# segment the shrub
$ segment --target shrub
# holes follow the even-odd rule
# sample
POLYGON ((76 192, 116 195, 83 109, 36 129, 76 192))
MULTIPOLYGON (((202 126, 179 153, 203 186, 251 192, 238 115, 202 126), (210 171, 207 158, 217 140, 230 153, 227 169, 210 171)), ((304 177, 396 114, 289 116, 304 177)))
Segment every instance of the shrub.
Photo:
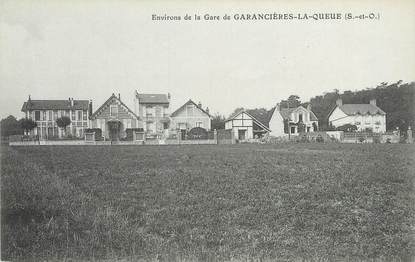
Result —
POLYGON ((200 139, 207 139, 208 135, 207 131, 203 128, 199 127, 194 127, 196 128, 193 128, 187 133, 188 137, 189 140, 200 139))
POLYGON ((25 118, 23 118, 19 120, 20 125, 23 130, 28 133, 29 132, 34 129, 37 125, 36 122, 35 122, 31 119, 25 118))
POLYGON ((322 143, 323 141, 324 143, 324 140, 322 136, 320 135, 319 134, 316 138, 316 142, 322 143))
POLYGON ((90 133, 95 132, 95 141, 99 141, 103 140, 102 135, 102 130, 99 128, 88 128, 90 129, 85 129, 86 134, 87 133, 90 133))

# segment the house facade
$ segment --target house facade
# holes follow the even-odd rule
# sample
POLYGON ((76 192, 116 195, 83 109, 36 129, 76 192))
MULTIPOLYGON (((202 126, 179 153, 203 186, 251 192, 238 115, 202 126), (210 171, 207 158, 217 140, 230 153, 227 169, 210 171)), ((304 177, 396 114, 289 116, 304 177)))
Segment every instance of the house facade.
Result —
POLYGON ((247 140, 260 137, 264 134, 271 131, 266 123, 266 118, 264 117, 265 121, 258 118, 254 116, 252 110, 241 110, 236 112, 228 118, 225 122, 225 129, 231 129, 235 138, 241 141, 247 140))
POLYGON ((170 94, 144 94, 140 93, 136 90, 134 94, 134 111, 137 116, 143 121, 143 128, 145 132, 149 135, 160 137, 164 135, 168 131, 170 124, 170 112, 169 108, 170 102, 170 94))
POLYGON ((337 127, 342 126, 348 124, 355 125, 359 131, 371 131, 377 133, 381 133, 386 132, 386 114, 383 110, 378 107, 376 103, 376 99, 370 100, 369 104, 343 104, 342 100, 338 99, 336 102, 336 106, 329 115, 329 122, 333 127, 337 127))
POLYGON ((74 100, 72 97, 67 100, 32 100, 29 95, 28 101, 24 103, 21 110, 24 114, 24 117, 31 119, 36 122, 37 126, 35 129, 30 132, 30 135, 37 135, 43 139, 51 138, 55 137, 60 138, 66 135, 70 135, 78 137, 84 137, 84 130, 88 128, 90 116, 92 112, 92 102, 88 100, 74 100), (64 130, 58 127, 56 120, 64 115, 71 119, 70 125, 64 130))
POLYGON ((211 116, 209 113, 209 109, 204 110, 201 103, 197 104, 190 100, 187 102, 171 114, 170 130, 178 131, 183 133, 195 127, 199 127, 203 128, 208 131, 211 129, 211 116))
POLYGON ((270 135, 278 137, 283 136, 287 134, 297 135, 301 132, 310 132, 317 131, 318 127, 318 120, 316 116, 311 109, 311 105, 306 106, 308 107, 299 106, 295 108, 281 108, 281 104, 277 104, 272 110, 272 113, 269 122, 269 127, 271 130, 270 135))
POLYGON ((129 108, 121 101, 120 95, 116 96, 115 94, 112 94, 109 99, 92 114, 91 119, 91 128, 98 128, 102 130, 102 135, 106 139, 116 141, 127 136, 126 130, 133 128, 143 128, 143 123, 139 117, 129 108))

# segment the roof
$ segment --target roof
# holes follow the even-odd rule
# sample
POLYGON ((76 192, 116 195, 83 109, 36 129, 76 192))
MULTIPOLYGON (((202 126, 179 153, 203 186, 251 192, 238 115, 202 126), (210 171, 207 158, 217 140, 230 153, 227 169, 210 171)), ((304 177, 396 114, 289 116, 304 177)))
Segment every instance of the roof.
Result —
MULTIPOLYGON (((269 119, 268 122, 267 121, 266 125, 259 120, 254 116, 249 113, 249 111, 256 111, 254 110, 246 110, 242 109, 232 114, 229 118, 225 120, 225 122, 229 121, 233 119, 237 116, 242 113, 245 113, 253 119, 253 121, 261 127, 269 131, 270 131, 269 126, 269 119)), ((264 119, 266 118, 262 116, 261 116, 259 116, 263 118, 264 119)), ((267 114, 268 116, 269 112, 269 110, 267 114)), ((257 115, 259 115, 258 113, 257 115)))
POLYGON ((29 100, 26 102, 24 102, 21 111, 26 112, 24 111, 33 110, 88 110, 89 102, 88 100, 73 100, 73 106, 71 106, 71 102, 68 100, 29 100))
POLYGON ((341 110, 347 115, 354 115, 358 114, 365 115, 369 114, 371 115, 380 114, 385 115, 386 113, 381 109, 377 106, 372 104, 344 104, 340 106, 338 106, 340 110, 341 110))
POLYGON ((140 103, 144 103, 144 104, 148 103, 163 104, 169 104, 169 100, 167 95, 165 94, 142 94, 136 93, 136 97, 138 98, 139 102, 140 103))
POLYGON ((310 121, 318 121, 318 119, 314 113, 314 112, 305 108, 301 106, 300 106, 296 108, 284 108, 280 109, 280 113, 284 120, 285 119, 290 119, 291 121, 290 115, 291 115, 293 111, 297 110, 299 107, 303 108, 308 111, 310 112, 310 121))
POLYGON ((171 116, 172 117, 176 116, 179 112, 179 111, 183 109, 186 105, 191 104, 195 105, 196 107, 197 108, 210 117, 212 116, 205 110, 201 107, 195 103, 190 99, 188 100, 190 101, 188 101, 183 105, 172 113, 171 116))
POLYGON ((269 123, 273 113, 275 109, 275 107, 270 110, 265 112, 262 110, 247 110, 247 113, 253 117, 262 124, 267 127, 269 127, 269 123))
POLYGON ((131 114, 138 119, 140 118, 126 105, 114 94, 113 94, 91 115, 91 119, 94 119, 100 112, 104 107, 114 99, 115 99, 131 114))

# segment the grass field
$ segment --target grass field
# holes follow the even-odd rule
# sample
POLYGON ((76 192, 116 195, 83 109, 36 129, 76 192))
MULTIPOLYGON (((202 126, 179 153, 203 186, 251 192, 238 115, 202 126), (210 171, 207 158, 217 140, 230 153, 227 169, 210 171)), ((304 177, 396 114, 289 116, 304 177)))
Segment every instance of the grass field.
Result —
POLYGON ((103 259, 184 261, 249 260, 317 260, 322 261, 345 260, 408 261, 414 258, 415 204, 414 179, 415 147, 407 145, 282 144, 278 145, 187 146, 101 146, 2 147, 1 157, 2 229, 1 256, 3 260, 62 260, 66 258, 77 260, 103 259))

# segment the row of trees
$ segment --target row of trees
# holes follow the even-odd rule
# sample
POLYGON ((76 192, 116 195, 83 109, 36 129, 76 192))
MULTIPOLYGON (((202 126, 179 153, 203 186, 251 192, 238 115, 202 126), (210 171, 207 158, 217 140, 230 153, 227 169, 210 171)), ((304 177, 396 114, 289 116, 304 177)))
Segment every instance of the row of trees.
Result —
MULTIPOLYGON (((18 121, 14 116, 10 115, 4 119, 2 119, 0 123, 1 127, 1 135, 2 137, 6 137, 12 135, 23 135, 24 133, 28 133, 32 130, 37 127, 37 126, 36 122, 31 119, 26 118, 22 118, 18 121)), ((57 126, 63 129, 64 131, 71 123, 71 122, 70 118, 66 116, 62 116, 56 120, 57 126)))

